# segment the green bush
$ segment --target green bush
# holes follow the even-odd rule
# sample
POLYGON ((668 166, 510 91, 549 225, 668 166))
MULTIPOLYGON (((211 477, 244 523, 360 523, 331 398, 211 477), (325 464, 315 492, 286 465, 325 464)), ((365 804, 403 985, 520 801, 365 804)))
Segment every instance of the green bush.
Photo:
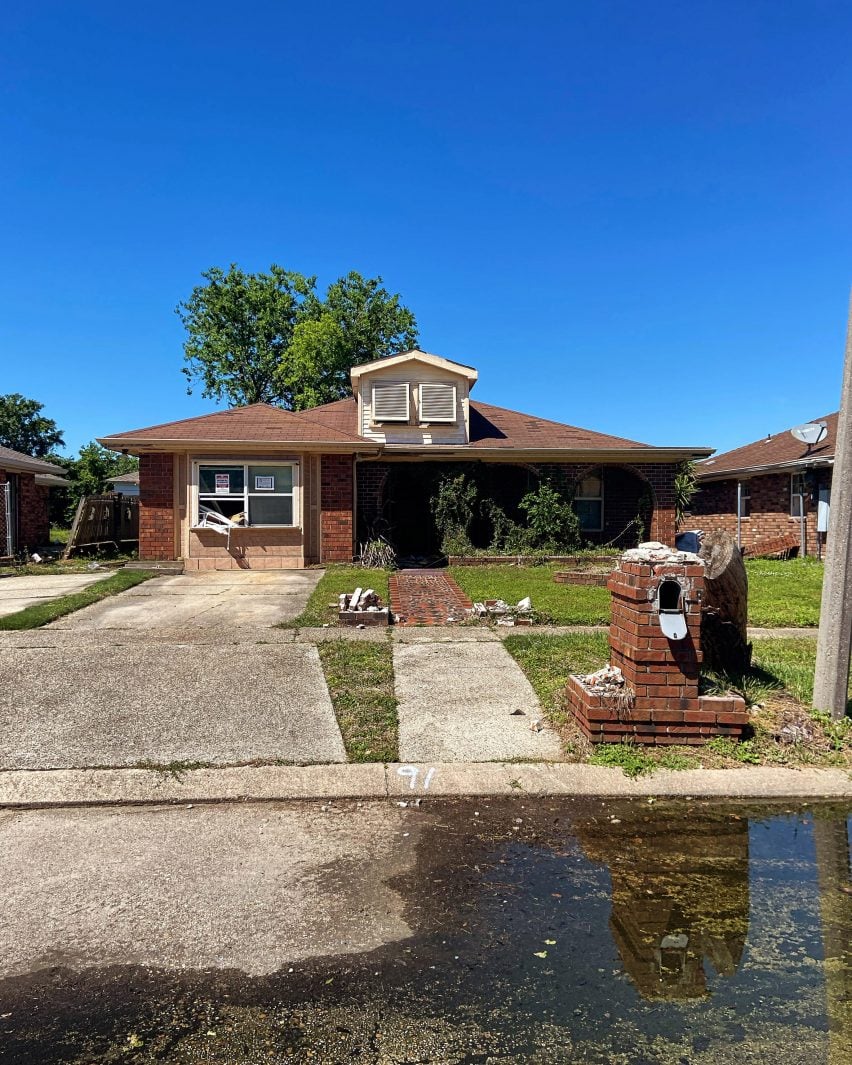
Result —
POLYGON ((582 544, 579 520, 570 502, 546 482, 541 482, 535 491, 529 493, 521 499, 519 506, 527 514, 528 530, 532 546, 545 550, 555 552, 573 551, 582 544))

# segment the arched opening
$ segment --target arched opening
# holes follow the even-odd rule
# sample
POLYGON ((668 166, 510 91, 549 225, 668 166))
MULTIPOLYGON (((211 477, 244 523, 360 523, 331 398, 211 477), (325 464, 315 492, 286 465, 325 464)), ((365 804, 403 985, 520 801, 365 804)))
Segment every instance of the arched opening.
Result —
POLYGON ((593 544, 605 544, 624 550, 650 538, 655 504, 652 486, 632 468, 619 466, 589 467, 578 477, 573 486, 574 506, 579 518, 583 537, 593 544))

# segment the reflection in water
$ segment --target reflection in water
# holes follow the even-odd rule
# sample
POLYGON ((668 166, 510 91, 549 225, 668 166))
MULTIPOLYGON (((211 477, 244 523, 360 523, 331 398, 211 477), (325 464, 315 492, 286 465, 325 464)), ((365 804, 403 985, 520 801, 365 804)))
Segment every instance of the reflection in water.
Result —
POLYGON ((739 817, 715 818, 691 825, 686 833, 683 820, 658 817, 615 824, 595 820, 575 822, 578 838, 588 858, 609 866, 612 888, 611 932, 626 969, 643 998, 662 1000, 695 999, 709 995, 704 959, 708 959, 719 976, 730 977, 737 971, 748 931, 749 903, 748 857, 748 821, 739 817))
POLYGON ((848 1065, 852 1058, 852 946, 849 939, 852 926, 852 853, 850 849, 850 821, 839 819, 818 819, 813 828, 820 892, 820 908, 824 956, 824 966, 829 1034, 829 1065, 848 1065))

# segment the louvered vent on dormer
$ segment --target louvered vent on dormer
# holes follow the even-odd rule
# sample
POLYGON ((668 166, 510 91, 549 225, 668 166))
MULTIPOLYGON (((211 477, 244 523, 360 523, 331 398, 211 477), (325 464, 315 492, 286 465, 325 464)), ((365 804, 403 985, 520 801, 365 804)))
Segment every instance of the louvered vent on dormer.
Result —
POLYGON ((420 407, 419 414, 421 422, 456 422, 456 388, 454 384, 438 383, 421 383, 420 388, 420 407))
POLYGON ((397 383, 374 384, 372 390, 372 420, 376 422, 393 421, 407 422, 409 418, 409 387, 407 382, 397 383))

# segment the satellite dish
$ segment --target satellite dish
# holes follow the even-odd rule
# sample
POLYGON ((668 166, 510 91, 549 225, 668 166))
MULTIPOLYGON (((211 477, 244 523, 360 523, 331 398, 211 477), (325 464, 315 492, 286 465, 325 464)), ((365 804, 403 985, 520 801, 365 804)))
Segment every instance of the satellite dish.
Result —
POLYGON ((807 423, 790 430, 791 435, 796 439, 810 447, 822 441, 827 436, 827 425, 824 423, 807 423))

